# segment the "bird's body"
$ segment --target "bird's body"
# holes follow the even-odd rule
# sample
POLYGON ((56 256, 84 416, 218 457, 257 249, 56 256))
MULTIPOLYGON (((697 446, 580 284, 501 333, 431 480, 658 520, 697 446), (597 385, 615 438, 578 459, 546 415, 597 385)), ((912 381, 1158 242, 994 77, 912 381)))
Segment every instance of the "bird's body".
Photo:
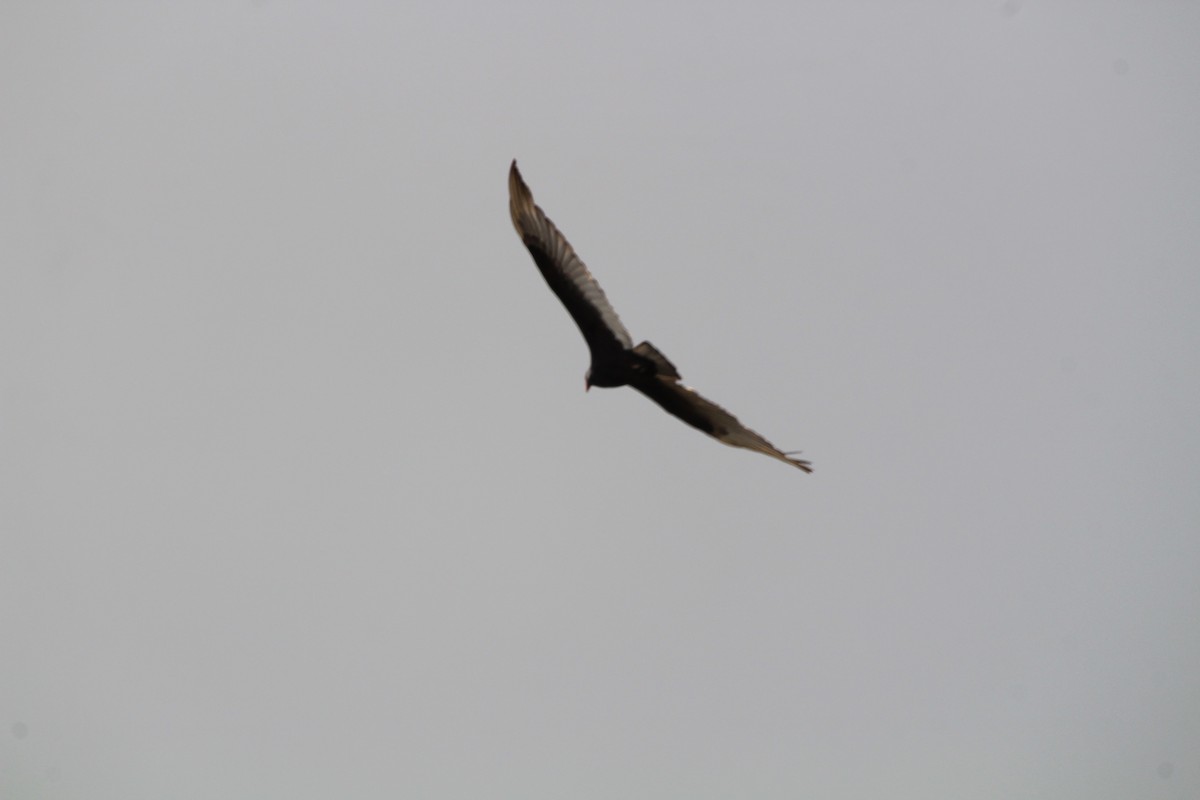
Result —
POLYGON ((510 208, 513 224, 546 281, 576 322, 591 351, 591 364, 586 377, 587 386, 612 388, 629 385, 644 394, 674 416, 728 445, 750 449, 781 460, 806 472, 812 472, 810 463, 778 450, 760 435, 742 425, 734 416, 681 383, 681 377, 672 363, 647 341, 633 346, 632 339, 596 281, 566 239, 536 204, 514 161, 509 174, 510 208))

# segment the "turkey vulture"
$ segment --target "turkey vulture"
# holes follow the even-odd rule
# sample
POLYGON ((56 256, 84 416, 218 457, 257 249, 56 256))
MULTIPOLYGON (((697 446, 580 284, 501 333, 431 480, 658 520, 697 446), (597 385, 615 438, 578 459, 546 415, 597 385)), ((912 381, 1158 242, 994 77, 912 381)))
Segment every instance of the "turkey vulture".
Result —
POLYGON ((536 204, 514 161, 509 174, 510 211, 514 226, 546 281, 578 325, 590 349, 591 365, 585 377, 586 388, 631 386, 686 423, 731 446, 745 448, 776 458, 806 472, 813 472, 810 463, 778 450, 760 435, 741 424, 733 415, 680 382, 681 377, 670 361, 648 342, 633 345, 631 337, 598 284, 566 239, 536 204))

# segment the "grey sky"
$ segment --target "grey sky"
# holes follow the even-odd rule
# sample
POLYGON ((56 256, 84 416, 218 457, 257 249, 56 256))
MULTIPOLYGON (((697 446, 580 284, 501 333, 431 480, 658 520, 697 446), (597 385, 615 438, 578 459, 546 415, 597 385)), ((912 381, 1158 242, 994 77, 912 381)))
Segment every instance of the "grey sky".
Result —
POLYGON ((418 797, 437 798, 1186 798, 1200 796, 1200 358, 1200 4, 1147 2, 677 3, 5 3, 0 14, 0 798, 418 797), (784 449, 804 449, 814 476, 698 435, 629 390, 583 392, 586 347, 510 228, 505 172, 515 156, 536 197, 591 267, 635 338, 653 341, 693 385, 784 449))

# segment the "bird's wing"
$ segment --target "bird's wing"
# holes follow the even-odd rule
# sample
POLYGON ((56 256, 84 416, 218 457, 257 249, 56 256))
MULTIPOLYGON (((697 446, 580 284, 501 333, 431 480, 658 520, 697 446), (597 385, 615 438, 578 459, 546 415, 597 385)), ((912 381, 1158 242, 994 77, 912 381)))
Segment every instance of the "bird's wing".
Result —
POLYGON ((509 176, 510 210, 514 227, 532 256, 544 278, 578 325, 594 357, 611 354, 615 349, 628 350, 632 345, 631 337, 594 278, 563 235, 534 202, 531 192, 523 180, 514 159, 509 176))
POLYGON ((669 375, 643 375, 631 382, 632 386, 655 402, 668 412, 694 427, 730 446, 749 449, 778 459, 809 473, 813 470, 808 461, 795 458, 776 448, 759 434, 743 425, 729 412, 698 394, 695 390, 680 383, 677 378, 669 375))

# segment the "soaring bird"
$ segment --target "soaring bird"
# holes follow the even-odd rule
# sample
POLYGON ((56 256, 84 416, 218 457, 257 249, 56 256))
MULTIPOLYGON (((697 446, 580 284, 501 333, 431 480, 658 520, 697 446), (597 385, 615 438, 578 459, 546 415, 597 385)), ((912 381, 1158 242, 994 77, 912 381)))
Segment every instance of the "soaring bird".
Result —
POLYGON ((585 388, 630 386, 648 397, 669 413, 729 446, 749 449, 775 458, 806 472, 813 472, 810 463, 778 449, 756 432, 746 427, 727 411, 681 383, 681 377, 674 365, 649 342, 644 341, 636 346, 597 282, 564 236, 536 204, 514 161, 509 172, 510 212, 515 229, 547 282, 577 324, 590 350, 591 364, 585 376, 585 388))

